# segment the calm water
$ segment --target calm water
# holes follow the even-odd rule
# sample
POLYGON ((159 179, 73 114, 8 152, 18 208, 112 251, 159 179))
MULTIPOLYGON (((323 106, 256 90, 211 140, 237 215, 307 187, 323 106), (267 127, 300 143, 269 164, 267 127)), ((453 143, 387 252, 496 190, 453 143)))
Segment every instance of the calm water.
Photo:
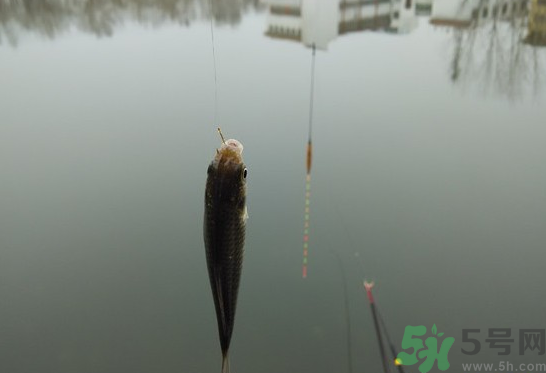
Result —
MULTIPOLYGON (((398 350, 405 325, 437 325, 440 332, 457 338, 449 357, 453 372, 461 372, 461 362, 546 362, 535 352, 518 356, 518 328, 546 328, 544 295, 546 248, 546 106, 545 89, 546 48, 522 42, 528 37, 527 15, 532 5, 494 19, 483 17, 485 4, 435 0, 432 6, 394 3, 340 7, 336 2, 284 2, 281 8, 243 0, 215 2, 215 41, 218 84, 218 121, 226 135, 242 141, 248 170, 248 230, 244 268, 231 354, 233 372, 348 372, 342 272, 334 253, 342 259, 349 299, 354 372, 381 372, 381 363, 369 308, 362 285, 363 277, 376 280, 376 298, 398 350), (316 54, 309 278, 301 279, 307 129, 313 41, 320 47, 316 54), (511 328, 515 340, 509 357, 500 356, 485 341, 488 327, 511 328), (481 328, 482 351, 473 358, 462 354, 462 328, 481 328)), ((3 373, 100 373, 220 372, 220 351, 202 241, 203 198, 206 169, 220 143, 214 124, 214 78, 208 1, 16 1, 0 0, 0 369, 3 373)))

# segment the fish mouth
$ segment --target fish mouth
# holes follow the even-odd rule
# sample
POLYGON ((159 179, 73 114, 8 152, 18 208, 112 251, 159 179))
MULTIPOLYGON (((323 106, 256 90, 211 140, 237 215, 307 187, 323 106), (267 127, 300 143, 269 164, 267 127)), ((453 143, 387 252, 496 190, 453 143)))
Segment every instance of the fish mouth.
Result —
POLYGON ((243 162, 242 155, 243 147, 242 143, 237 140, 233 139, 229 139, 223 143, 219 150, 217 148, 217 153, 215 157, 215 162, 228 164, 232 163, 236 164, 240 164, 243 162))
POLYGON ((226 147, 231 149, 239 154, 242 154, 243 148, 243 147, 242 143, 235 139, 228 139, 222 146, 222 148, 226 147))

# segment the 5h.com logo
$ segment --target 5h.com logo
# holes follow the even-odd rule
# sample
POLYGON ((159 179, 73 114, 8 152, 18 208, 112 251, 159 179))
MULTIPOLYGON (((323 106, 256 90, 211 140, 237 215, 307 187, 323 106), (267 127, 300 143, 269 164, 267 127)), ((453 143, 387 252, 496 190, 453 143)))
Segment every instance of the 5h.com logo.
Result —
POLYGON ((412 365, 421 362, 418 370, 422 373, 428 373, 432 368, 436 360, 439 369, 443 371, 449 368, 448 353, 455 340, 452 336, 439 339, 445 333, 438 333, 435 323, 431 330, 433 336, 426 338, 423 345, 423 339, 419 338, 425 335, 427 330, 425 326, 406 326, 402 342, 402 349, 406 350, 414 348, 411 354, 404 352, 399 353, 396 360, 397 364, 406 365, 412 365), (440 343, 440 349, 437 348, 440 343))

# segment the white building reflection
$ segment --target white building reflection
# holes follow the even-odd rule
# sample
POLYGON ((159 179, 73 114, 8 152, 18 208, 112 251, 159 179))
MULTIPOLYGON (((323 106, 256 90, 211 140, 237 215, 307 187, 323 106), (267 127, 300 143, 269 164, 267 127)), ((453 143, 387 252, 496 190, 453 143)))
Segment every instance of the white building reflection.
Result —
POLYGON ((380 30, 390 32, 411 32, 417 25, 415 6, 414 0, 292 0, 262 0, 268 7, 268 11, 266 35, 273 38, 286 39, 300 42, 307 46, 314 44, 320 49, 327 49, 328 44, 337 37, 346 33, 370 30, 380 30))
POLYGON ((296 41, 308 46, 315 44, 318 49, 326 49, 333 40, 347 33, 373 30, 394 34, 411 32, 418 27, 418 21, 431 24, 436 28, 445 29, 452 37, 449 41, 451 49, 451 59, 449 69, 450 78, 454 83, 478 85, 486 92, 490 91, 505 95, 512 99, 516 98, 528 89, 537 90, 539 79, 539 59, 535 46, 546 46, 546 0, 260 0, 268 9, 265 34, 269 37, 296 41))
POLYGON ((285 39, 300 42, 307 46, 314 44, 321 49, 327 49, 328 44, 337 37, 347 33, 370 30, 397 33, 410 33, 418 26, 419 16, 431 16, 427 21, 434 25, 456 28, 474 28, 497 22, 506 22, 515 25, 514 21, 528 17, 528 41, 535 45, 543 44, 546 34, 546 0, 530 0, 531 6, 527 0, 260 0, 268 9, 268 14, 265 34, 272 38, 285 39))

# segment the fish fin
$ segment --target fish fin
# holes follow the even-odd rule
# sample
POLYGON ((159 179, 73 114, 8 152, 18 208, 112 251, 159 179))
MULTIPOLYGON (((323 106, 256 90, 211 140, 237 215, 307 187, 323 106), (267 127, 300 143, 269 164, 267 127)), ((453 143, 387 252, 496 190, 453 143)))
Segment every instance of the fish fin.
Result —
POLYGON ((229 357, 227 353, 223 355, 222 366, 222 373, 230 373, 229 362, 229 357))
POLYGON ((246 221, 249 217, 247 208, 246 205, 243 213, 243 220, 246 221))

